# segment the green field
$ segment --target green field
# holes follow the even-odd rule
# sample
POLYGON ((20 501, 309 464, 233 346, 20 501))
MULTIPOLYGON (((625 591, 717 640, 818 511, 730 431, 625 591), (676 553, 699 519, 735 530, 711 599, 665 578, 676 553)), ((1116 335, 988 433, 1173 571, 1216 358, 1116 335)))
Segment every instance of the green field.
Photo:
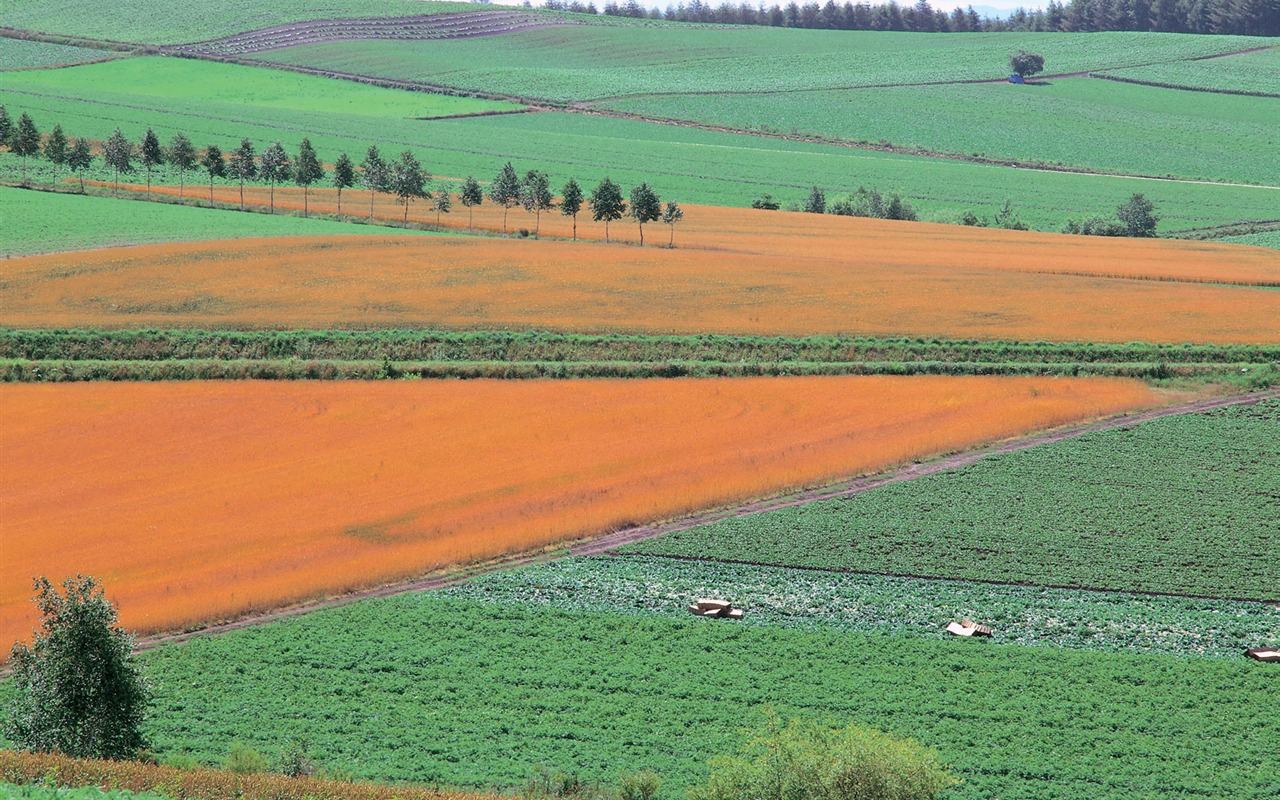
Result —
POLYGON ((760 625, 594 609, 567 610, 465 599, 481 587, 462 590, 370 601, 163 649, 143 656, 159 694, 148 731, 162 756, 186 751, 199 760, 219 761, 235 738, 269 753, 291 739, 305 736, 320 766, 352 770, 359 777, 471 786, 518 787, 541 766, 607 782, 623 771, 652 768, 667 781, 661 797, 675 798, 704 776, 709 755, 733 750, 770 705, 782 716, 837 720, 912 736, 939 750, 964 781, 952 798, 1051 797, 1067 800, 1169 796, 1269 796, 1280 768, 1280 728, 1258 724, 1275 706, 1270 666, 1234 659, 1127 654, 760 625))
POLYGON ((1120 173, 1280 185, 1276 156, 1280 148, 1280 100, 1188 92, 1084 78, 1051 81, 1049 85, 964 84, 803 93, 699 96, 668 95, 606 104, 610 109, 652 117, 692 120, 736 129, 819 136, 834 140, 876 143, 999 160, 1059 164, 1120 173))
POLYGON ((1280 230, 1224 237, 1220 241, 1263 247, 1280 250, 1280 230))
MULTIPOLYGON (((0 219, 22 220, 22 224, 0 226, 0 258, 23 255, 138 244, 268 236, 319 236, 391 232, 384 228, 332 221, 198 208, 174 205, 68 194, 60 194, 0 187, 0 219)), ((192 190, 198 195, 199 185, 192 190)))
POLYGON ((0 37, 0 70, 59 66, 100 60, 119 56, 119 54, 101 50, 41 42, 0 37))
POLYGON ((1130 79, 1197 89, 1217 90, 1222 89, 1280 95, 1280 46, 1269 49, 1221 58, 1160 64, 1124 69, 1107 70, 1105 74, 1130 79))
MULTIPOLYGON (((303 136, 310 136, 322 159, 330 162, 343 149, 358 160, 372 142, 391 155, 412 147, 431 173, 460 179, 471 173, 485 180, 511 159, 519 170, 538 169, 548 172, 555 187, 571 176, 587 185, 607 175, 625 186, 647 181, 663 195, 679 202, 742 206, 767 191, 786 203, 800 204, 812 184, 836 193, 864 185, 904 194, 926 220, 955 221, 967 209, 989 218, 1009 199, 1023 220, 1034 227, 1058 231, 1068 219, 1111 212, 1132 194, 1143 192, 1157 203, 1163 231, 1276 218, 1277 189, 1204 185, 1039 171, 803 143, 576 114, 542 113, 425 121, 375 116, 376 108, 360 114, 321 113, 230 102, 204 105, 142 94, 106 93, 69 85, 52 87, 26 73, 13 73, 0 86, 0 100, 14 117, 27 111, 43 131, 58 121, 69 135, 106 139, 116 127, 136 142, 150 126, 165 140, 183 131, 200 147, 214 142, 227 151, 249 136, 260 149, 279 137, 291 150, 303 136)), ((0 153, 0 172, 16 181, 16 158, 0 153)), ((175 59, 155 63, 156 81, 161 82, 175 59)), ((77 73, 91 77, 97 66, 59 71, 60 79, 77 73)))
POLYGON ((1205 596, 1280 599, 1280 520, 1275 501, 1280 495, 1280 399, 1254 405, 1165 418, 984 459, 966 467, 852 496, 714 523, 626 548, 629 552, 852 571, 1205 596))
POLYGON ((277 0, 267 5, 244 0, 174 0, 165 4, 161 12, 148 0, 8 0, 4 9, 4 25, 52 33, 156 44, 174 44, 206 39, 299 21, 356 17, 388 17, 475 10, 474 4, 460 2, 423 2, 411 0, 277 0))
POLYGON ((967 616, 993 626, 995 643, 1115 652, 1199 655, 1236 659, 1247 649, 1280 639, 1280 610, 1260 603, 1001 585, 948 580, 901 578, 705 561, 689 561, 641 556, 568 558, 517 571, 496 573, 450 593, 496 603, 571 611, 586 608, 607 609, 611 612, 685 619, 690 598, 727 598, 748 612, 741 625, 945 639, 944 626, 967 616))
POLYGON ((267 120, 277 112, 293 111, 324 115, 384 118, 426 118, 520 109, 516 104, 389 89, 276 70, 175 58, 137 57, 77 68, 44 71, 5 78, 5 90, 51 97, 95 98, 102 104, 120 104, 139 110, 230 119, 240 114, 267 120))
POLYGON ((359 41, 301 46, 259 54, 262 60, 419 81, 558 102, 574 102, 630 95, 788 91, 970 80, 1002 80, 1008 76, 1008 56, 1021 47, 1043 54, 1048 72, 1062 73, 1174 60, 1257 47, 1257 38, 1161 34, 1099 33, 1060 35, 1011 33, 939 36, 886 32, 820 31, 753 27, 723 28, 676 24, 642 26, 600 26, 540 29, 501 36, 436 42, 359 41))

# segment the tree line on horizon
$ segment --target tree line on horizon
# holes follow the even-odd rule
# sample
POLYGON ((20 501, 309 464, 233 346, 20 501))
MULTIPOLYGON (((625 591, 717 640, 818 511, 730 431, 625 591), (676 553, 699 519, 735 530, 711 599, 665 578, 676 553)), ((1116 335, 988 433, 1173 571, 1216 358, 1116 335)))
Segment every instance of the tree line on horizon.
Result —
MULTIPOLYGON (((245 210, 245 182, 262 181, 270 186, 270 208, 273 215, 275 186, 291 182, 304 189, 304 217, 309 216, 309 189, 323 182, 327 173, 308 136, 302 139, 294 155, 277 140, 260 153, 246 137, 236 149, 225 153, 216 143, 199 150, 184 133, 175 133, 165 146, 150 127, 137 145, 116 128, 111 137, 102 143, 100 156, 105 166, 114 173, 114 192, 118 195, 120 175, 135 173, 139 166, 147 171, 147 197, 151 197, 152 170, 165 164, 178 172, 180 183, 179 199, 184 198, 187 173, 200 172, 208 178, 210 204, 214 204, 214 179, 239 182, 239 209, 245 210)), ((535 239, 540 235, 541 214, 556 209, 573 220, 573 238, 576 242, 577 218, 585 206, 595 221, 605 223, 605 242, 609 243, 609 224, 628 216, 639 225, 640 245, 644 244, 644 224, 660 221, 670 227, 669 247, 674 247, 674 226, 685 217, 677 202, 664 202, 646 181, 639 183, 625 200, 621 187, 605 176, 588 196, 574 178, 567 179, 558 196, 552 193, 547 173, 530 169, 522 178, 508 161, 485 189, 474 176, 467 176, 457 196, 460 203, 468 209, 468 230, 472 230, 472 211, 486 199, 503 208, 503 234, 507 233, 507 212, 518 206, 535 215, 535 239)), ((442 214, 451 213, 453 202, 447 184, 431 190, 431 177, 411 150, 405 149, 396 159, 385 159, 375 144, 370 146, 359 166, 343 151, 334 162, 330 184, 337 190, 338 217, 342 217, 342 190, 360 187, 370 191, 369 220, 373 220, 377 193, 393 195, 404 208, 402 223, 407 228, 410 203, 417 199, 428 203, 439 225, 442 214)), ((27 159, 39 156, 79 177, 82 194, 85 174, 96 158, 91 141, 82 137, 70 141, 58 123, 47 136, 41 133, 28 113, 23 112, 15 124, 4 106, 0 104, 0 143, 22 159, 22 184, 27 185, 27 159)))
POLYGON ((914 4, 825 1, 771 5, 723 2, 717 5, 699 0, 669 5, 664 10, 647 8, 635 0, 609 0, 599 10, 594 2, 575 0, 544 0, 543 9, 667 21, 838 30, 933 32, 1078 32, 1131 31, 1280 36, 1280 0, 1067 0, 1051 0, 1044 9, 1016 9, 1003 19, 980 16, 971 5, 947 11, 920 0, 914 4))

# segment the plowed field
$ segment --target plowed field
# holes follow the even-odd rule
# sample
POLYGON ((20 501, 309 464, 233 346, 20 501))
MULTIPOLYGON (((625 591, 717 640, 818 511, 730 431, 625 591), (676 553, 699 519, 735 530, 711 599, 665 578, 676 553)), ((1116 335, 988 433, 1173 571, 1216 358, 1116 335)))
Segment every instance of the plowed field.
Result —
POLYGON ((143 632, 167 629, 401 578, 449 565, 867 471, 996 438, 1158 402, 1143 383, 1098 378, 823 378, 544 382, 540 381, 9 385, 0 387, 0 547, 4 554, 0 607, 0 643, 24 635, 34 623, 29 581, 33 575, 95 574, 108 586, 126 626, 143 632))
POLYGON ((955 338, 1121 342, 1272 343, 1280 341, 1280 290, 1041 272, 1183 269, 1202 281, 1217 273, 1259 277, 1280 266, 1280 256, 1261 249, 1041 235, 849 219, 852 234, 839 241, 792 239, 796 255, 703 249, 612 246, 589 243, 441 237, 349 237, 259 240, 147 246, 13 259, 0 266, 0 321, 11 327, 140 327, 271 328, 416 327, 698 334, 936 336, 955 338))

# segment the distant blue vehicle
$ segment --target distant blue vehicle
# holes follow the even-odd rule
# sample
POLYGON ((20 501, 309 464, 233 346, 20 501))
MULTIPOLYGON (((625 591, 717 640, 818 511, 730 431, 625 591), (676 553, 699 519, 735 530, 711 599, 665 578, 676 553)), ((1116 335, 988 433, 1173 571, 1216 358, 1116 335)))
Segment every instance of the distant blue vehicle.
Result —
POLYGON ((1008 81, 1009 83, 1018 84, 1025 84, 1025 81, 1021 75, 1014 73, 1009 76, 1008 81))

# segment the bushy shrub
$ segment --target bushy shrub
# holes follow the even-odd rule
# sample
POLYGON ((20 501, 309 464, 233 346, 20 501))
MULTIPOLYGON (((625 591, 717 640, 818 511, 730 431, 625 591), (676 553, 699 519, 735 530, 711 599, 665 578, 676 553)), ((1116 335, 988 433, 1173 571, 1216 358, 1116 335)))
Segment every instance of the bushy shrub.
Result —
POLYGON ((934 752, 915 741, 876 731, 851 727, 837 728, 794 720, 783 727, 776 718, 771 718, 766 728, 749 743, 738 756, 713 759, 709 782, 690 791, 691 800, 934 800, 956 782, 934 752))

